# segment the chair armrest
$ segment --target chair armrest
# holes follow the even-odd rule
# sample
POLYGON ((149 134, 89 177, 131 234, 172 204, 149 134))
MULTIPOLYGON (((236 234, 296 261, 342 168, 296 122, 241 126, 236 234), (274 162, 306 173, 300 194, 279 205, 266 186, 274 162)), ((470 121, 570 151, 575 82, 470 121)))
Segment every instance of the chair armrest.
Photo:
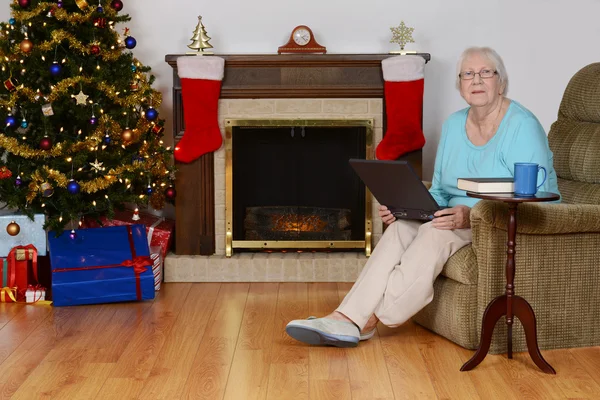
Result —
MULTIPOLYGON (((533 234, 544 235, 593 232, 600 232, 600 205, 524 203, 518 206, 517 213, 517 233, 524 234, 533 234)), ((482 200, 471 209, 471 225, 474 231, 481 225, 490 225, 494 228, 506 231, 508 218, 508 204, 497 201, 482 200)))

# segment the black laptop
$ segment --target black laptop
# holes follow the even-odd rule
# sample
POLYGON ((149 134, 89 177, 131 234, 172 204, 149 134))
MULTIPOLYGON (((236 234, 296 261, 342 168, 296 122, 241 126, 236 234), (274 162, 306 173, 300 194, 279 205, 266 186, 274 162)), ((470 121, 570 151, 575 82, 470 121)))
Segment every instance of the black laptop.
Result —
POLYGON ((349 163, 380 204, 387 206, 396 218, 428 221, 434 218, 432 214, 441 209, 421 180, 415 172, 408 161, 367 160, 359 159, 350 159, 349 163))

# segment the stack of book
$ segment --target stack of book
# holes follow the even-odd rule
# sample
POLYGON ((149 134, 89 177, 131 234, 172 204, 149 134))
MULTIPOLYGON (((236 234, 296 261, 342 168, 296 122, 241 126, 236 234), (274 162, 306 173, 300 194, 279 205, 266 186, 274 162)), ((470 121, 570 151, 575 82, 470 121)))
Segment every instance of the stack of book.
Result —
POLYGON ((457 185, 458 189, 476 193, 514 193, 514 178, 458 178, 457 185))

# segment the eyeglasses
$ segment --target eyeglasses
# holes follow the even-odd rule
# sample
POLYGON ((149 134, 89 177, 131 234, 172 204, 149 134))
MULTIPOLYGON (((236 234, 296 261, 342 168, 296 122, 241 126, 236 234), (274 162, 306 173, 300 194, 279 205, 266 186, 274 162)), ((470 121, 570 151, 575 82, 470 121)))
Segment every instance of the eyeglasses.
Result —
POLYGON ((465 71, 460 73, 459 76, 462 80, 473 80, 475 76, 475 75, 479 75, 481 79, 489 79, 497 75, 497 71, 489 69, 484 69, 478 72, 470 71, 465 71))

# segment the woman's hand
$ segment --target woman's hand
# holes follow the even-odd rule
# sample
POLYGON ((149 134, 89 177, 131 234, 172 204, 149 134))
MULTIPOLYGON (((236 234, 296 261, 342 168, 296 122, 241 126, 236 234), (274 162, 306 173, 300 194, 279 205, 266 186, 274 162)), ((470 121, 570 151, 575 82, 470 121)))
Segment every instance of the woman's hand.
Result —
POLYGON ((454 207, 438 211, 434 213, 434 217, 432 224, 435 228, 444 230, 461 229, 470 228, 470 208, 463 205, 459 205, 454 207))
POLYGON ((397 219, 385 205, 380 205, 379 208, 379 215, 382 220, 384 224, 388 225, 395 221, 397 219))

